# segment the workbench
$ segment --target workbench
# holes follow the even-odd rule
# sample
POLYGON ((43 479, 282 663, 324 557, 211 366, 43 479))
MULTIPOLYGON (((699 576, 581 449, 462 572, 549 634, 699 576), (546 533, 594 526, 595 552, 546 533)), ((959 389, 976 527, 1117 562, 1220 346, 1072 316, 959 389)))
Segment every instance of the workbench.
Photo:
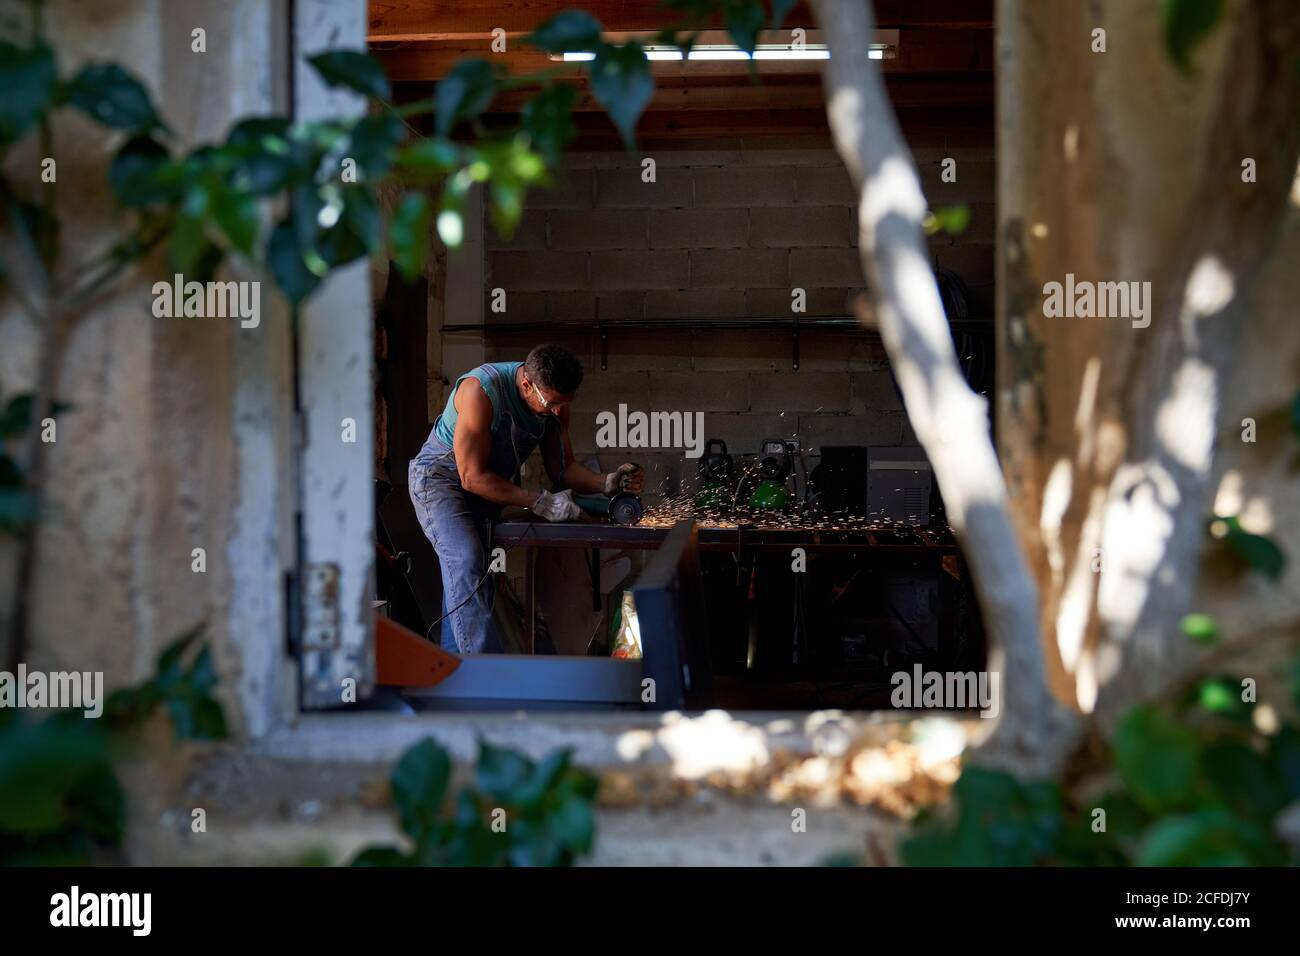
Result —
MULTIPOLYGON (((786 551, 799 547, 808 551, 866 551, 935 556, 961 555, 952 531, 945 526, 929 527, 898 526, 839 530, 754 527, 722 527, 702 525, 698 529, 697 546, 700 551, 736 553, 786 551)), ((557 523, 507 520, 492 527, 491 547, 524 548, 524 599, 529 629, 529 645, 535 648, 536 598, 535 567, 536 551, 543 548, 584 549, 590 553, 589 565, 593 570, 593 581, 598 580, 599 550, 654 550, 661 546, 673 529, 665 527, 626 526, 600 522, 557 523)))

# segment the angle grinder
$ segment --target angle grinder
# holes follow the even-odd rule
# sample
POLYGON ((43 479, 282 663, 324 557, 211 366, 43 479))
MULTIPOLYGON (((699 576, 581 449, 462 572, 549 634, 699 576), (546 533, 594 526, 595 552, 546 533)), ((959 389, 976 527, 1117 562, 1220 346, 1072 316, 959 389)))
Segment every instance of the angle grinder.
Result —
POLYGON ((591 495, 575 496, 574 501, 584 512, 594 518, 607 520, 612 523, 622 525, 635 525, 640 521, 644 513, 644 507, 639 495, 631 492, 621 491, 609 499, 602 495, 591 495))
POLYGON ((612 523, 622 525, 636 525, 644 515, 644 508, 641 498, 638 494, 627 491, 619 491, 611 497, 600 495, 584 495, 574 497, 574 502, 588 514, 594 517, 606 519, 612 523))

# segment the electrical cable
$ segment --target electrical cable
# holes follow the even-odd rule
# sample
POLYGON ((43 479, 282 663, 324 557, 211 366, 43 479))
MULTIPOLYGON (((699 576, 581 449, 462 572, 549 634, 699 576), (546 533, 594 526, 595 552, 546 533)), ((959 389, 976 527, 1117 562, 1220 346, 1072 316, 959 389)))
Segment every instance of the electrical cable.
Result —
POLYGON ((425 635, 427 640, 432 640, 432 630, 444 620, 452 615, 470 601, 477 593, 479 589, 492 571, 490 566, 480 578, 471 592, 467 597, 454 608, 446 612, 432 623, 428 628, 425 635))

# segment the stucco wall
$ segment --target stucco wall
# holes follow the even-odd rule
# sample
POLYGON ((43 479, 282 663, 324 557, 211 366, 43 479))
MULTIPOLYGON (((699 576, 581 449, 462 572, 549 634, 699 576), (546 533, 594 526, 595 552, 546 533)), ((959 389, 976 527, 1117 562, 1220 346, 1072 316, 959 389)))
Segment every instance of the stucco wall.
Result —
MULTIPOLYGON (((245 727, 245 707, 288 698, 280 681, 283 575, 289 542, 288 451, 289 339, 286 318, 267 286, 260 327, 243 330, 235 319, 155 319, 150 287, 167 269, 157 257, 126 278, 75 323, 55 396, 72 407, 57 417, 57 440, 48 447, 47 515, 41 526, 29 666, 42 669, 103 670, 109 687, 146 675, 164 644, 197 624, 206 623, 236 727, 245 727), (206 573, 191 571, 193 548, 206 549, 206 573)), ((275 110, 279 3, 209 1, 182 4, 120 0, 92 4, 50 3, 44 17, 64 76, 88 60, 117 59, 147 83, 180 144, 189 145, 223 136, 233 117, 275 110), (206 30, 206 53, 192 52, 193 29, 206 30)), ((39 184, 39 153, 34 136, 11 156, 4 172, 29 196, 56 189, 68 282, 87 255, 105 250, 129 223, 113 204, 104 173, 122 138, 65 109, 53 130, 58 181, 52 187, 39 184)), ((32 389, 38 342, 36 327, 7 300, 0 300, 0 395, 6 397, 32 389)), ((13 594, 14 547, 0 543, 0 599, 6 613, 13 594)), ((5 10, 27 16, 28 4, 5 2, 5 10)), ((260 717, 245 729, 262 732, 260 717)))

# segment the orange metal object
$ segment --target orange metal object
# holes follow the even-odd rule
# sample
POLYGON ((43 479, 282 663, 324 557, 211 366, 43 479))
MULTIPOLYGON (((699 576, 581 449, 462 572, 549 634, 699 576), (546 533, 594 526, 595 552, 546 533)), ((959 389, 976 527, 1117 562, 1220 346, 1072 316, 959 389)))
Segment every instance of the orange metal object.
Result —
POLYGON ((384 685, 419 688, 433 687, 445 679, 459 667, 461 660, 459 656, 442 649, 413 631, 385 617, 376 617, 376 645, 377 683, 384 685))

